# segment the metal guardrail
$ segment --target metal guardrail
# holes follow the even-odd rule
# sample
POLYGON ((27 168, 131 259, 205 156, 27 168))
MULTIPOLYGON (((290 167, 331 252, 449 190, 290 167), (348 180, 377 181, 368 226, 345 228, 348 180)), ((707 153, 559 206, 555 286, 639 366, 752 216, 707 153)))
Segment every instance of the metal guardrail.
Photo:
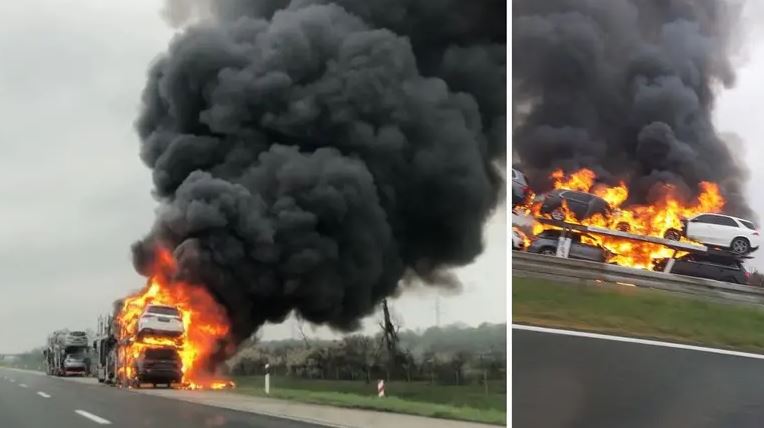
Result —
POLYGON ((511 272, 513 276, 548 279, 577 283, 610 283, 649 288, 726 301, 764 305, 764 288, 733 284, 702 278, 630 268, 622 266, 543 255, 513 250, 511 272))

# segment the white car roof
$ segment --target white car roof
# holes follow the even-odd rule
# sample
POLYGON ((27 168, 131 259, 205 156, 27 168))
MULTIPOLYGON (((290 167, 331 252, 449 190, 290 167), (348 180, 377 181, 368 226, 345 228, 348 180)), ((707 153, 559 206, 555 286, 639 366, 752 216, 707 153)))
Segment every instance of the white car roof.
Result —
POLYGON ((733 219, 739 221, 744 221, 752 223, 754 223, 754 221, 753 220, 745 219, 740 218, 724 214, 716 213, 700 213, 696 215, 691 218, 695 218, 704 215, 711 215, 725 217, 733 219))

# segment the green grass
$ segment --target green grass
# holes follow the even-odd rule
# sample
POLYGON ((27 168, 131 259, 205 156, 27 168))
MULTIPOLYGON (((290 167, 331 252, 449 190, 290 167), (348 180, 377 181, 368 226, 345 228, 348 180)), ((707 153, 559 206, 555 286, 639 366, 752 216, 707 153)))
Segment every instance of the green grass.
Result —
MULTIPOLYGON (((387 396, 381 399, 376 396, 376 382, 368 384, 362 381, 317 380, 272 376, 270 397, 310 403, 410 414, 433 417, 506 425, 506 402, 505 383, 498 381, 489 383, 489 393, 485 393, 483 386, 477 385, 453 386, 431 385, 426 382, 386 382, 385 388, 387 396)), ((262 376, 237 377, 237 392, 251 395, 264 396, 262 376)))
POLYGON ((716 347, 764 353, 764 309, 757 306, 709 302, 653 290, 630 287, 607 288, 585 285, 561 284, 545 280, 521 278, 513 278, 512 288, 513 304, 513 322, 553 327, 560 327, 644 337, 648 337, 716 347))

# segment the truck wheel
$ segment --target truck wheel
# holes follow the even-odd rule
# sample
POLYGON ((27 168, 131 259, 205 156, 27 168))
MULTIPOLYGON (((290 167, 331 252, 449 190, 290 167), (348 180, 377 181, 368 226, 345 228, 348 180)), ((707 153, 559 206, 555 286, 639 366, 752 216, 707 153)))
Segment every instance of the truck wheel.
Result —
POLYGON ((669 240, 678 241, 681 239, 681 234, 678 230, 674 229, 668 229, 664 234, 664 238, 669 240))
POLYGON ((741 237, 736 237, 731 243, 730 247, 733 253, 741 255, 748 253, 750 249, 750 245, 749 241, 745 238, 741 237))
POLYGON ((559 221, 564 221, 565 219, 565 214, 562 208, 557 208, 551 212, 551 215, 552 219, 559 221))
POLYGON ((550 247, 545 247, 538 253, 545 255, 556 255, 556 250, 550 247))

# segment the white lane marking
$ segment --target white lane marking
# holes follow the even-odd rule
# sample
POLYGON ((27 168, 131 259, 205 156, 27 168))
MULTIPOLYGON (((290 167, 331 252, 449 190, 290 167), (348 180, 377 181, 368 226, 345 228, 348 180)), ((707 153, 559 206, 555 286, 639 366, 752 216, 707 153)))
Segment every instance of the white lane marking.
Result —
POLYGON ((15 379, 10 379, 11 384, 12 383, 15 383, 15 379))
POLYGON ((23 388, 27 388, 28 387, 27 385, 22 383, 23 384, 19 384, 19 386, 23 388))
POLYGON ((37 394, 38 395, 44 398, 49 398, 52 397, 48 394, 44 392, 38 391, 37 394))
POLYGON ((75 414, 76 413, 99 424, 105 425, 110 424, 111 424, 111 422, 107 420, 96 415, 90 413, 83 410, 75 410, 75 414))
POLYGON ((647 345, 696 351, 749 358, 764 360, 764 355, 714 348, 651 340, 601 334, 549 328, 524 325, 512 324, 513 329, 572 336, 582 337, 623 342, 647 345))

